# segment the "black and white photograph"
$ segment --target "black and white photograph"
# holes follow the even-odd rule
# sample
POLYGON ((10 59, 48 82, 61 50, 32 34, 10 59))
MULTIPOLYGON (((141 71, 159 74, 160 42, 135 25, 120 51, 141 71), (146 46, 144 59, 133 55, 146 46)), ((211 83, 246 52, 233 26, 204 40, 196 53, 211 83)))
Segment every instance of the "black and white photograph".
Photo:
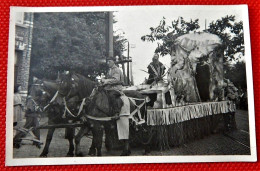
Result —
POLYGON ((124 163, 163 163, 256 161, 256 148, 254 102, 248 12, 247 5, 211 6, 169 5, 165 6, 77 7, 10 7, 10 15, 6 127, 6 166, 33 165, 50 165, 124 163))

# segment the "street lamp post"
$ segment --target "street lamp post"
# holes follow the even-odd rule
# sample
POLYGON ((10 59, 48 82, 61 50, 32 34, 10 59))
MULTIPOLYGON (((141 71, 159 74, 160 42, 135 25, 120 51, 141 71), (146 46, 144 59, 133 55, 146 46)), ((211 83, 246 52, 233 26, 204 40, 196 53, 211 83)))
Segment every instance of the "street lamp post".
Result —
POLYGON ((130 45, 128 40, 128 46, 127 59, 128 60, 127 65, 127 84, 130 85, 129 71, 129 47, 130 49, 129 45, 130 45))
POLYGON ((108 27, 109 33, 109 38, 108 36, 109 40, 109 56, 110 58, 113 57, 113 12, 109 12, 108 15, 109 25, 108 23, 109 29, 108 27))

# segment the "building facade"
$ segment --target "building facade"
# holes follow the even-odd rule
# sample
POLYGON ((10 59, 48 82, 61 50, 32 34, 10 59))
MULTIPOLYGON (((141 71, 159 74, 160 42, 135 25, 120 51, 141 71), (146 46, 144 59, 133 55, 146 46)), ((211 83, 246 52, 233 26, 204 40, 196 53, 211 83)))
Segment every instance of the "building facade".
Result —
POLYGON ((32 41, 33 23, 33 13, 27 13, 18 12, 16 14, 15 35, 15 67, 14 78, 15 86, 21 86, 20 92, 22 96, 24 101, 27 95, 28 91, 29 74, 30 68, 31 50, 32 44, 31 46, 32 41))

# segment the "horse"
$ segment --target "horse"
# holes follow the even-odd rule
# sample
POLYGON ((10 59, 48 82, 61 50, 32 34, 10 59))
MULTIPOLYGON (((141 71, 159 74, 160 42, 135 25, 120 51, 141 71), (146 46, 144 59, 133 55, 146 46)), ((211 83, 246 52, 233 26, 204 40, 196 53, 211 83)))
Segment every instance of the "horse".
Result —
MULTIPOLYGON (((76 156, 82 156, 80 149, 80 142, 82 137, 90 131, 92 131, 93 137, 92 145, 89 150, 89 155, 93 155, 102 156, 101 152, 103 132, 103 127, 105 131, 105 145, 108 151, 111 150, 113 136, 110 131, 115 127, 115 121, 113 118, 116 113, 119 113, 123 103, 120 98, 121 94, 117 91, 113 90, 106 90, 101 86, 95 89, 94 97, 88 98, 94 89, 96 84, 83 76, 78 74, 72 73, 63 74, 61 76, 61 83, 60 93, 72 95, 78 94, 80 97, 80 99, 85 98, 89 99, 86 103, 84 110, 82 110, 82 116, 80 116, 85 122, 85 126, 81 127, 78 133, 75 138, 75 152, 76 156)), ((146 97, 137 92, 125 91, 123 92, 128 96, 138 98, 145 99, 146 97)), ((121 155, 129 155, 129 144, 125 140, 124 145, 124 149, 121 155)), ((133 105, 131 105, 132 111, 135 109, 133 105)), ((139 104, 143 102, 137 102, 136 105, 141 105, 139 104)))
MULTIPOLYGON (((114 143, 118 143, 113 138, 114 125, 116 125, 115 117, 114 119, 115 114, 120 112, 121 107, 123 106, 123 100, 119 97, 123 94, 115 90, 107 90, 103 87, 99 87, 96 92, 91 102, 86 109, 86 118, 88 118, 88 122, 90 126, 84 127, 84 129, 81 129, 75 139, 76 155, 82 155, 80 148, 80 140, 82 136, 92 130, 93 136, 93 141, 92 145, 89 150, 89 154, 92 155, 102 156, 101 151, 102 145, 103 129, 105 130, 106 138, 106 148, 108 140, 109 141, 114 143)), ((122 92, 128 97, 140 99, 142 101, 134 102, 138 105, 142 104, 144 99, 147 97, 135 91, 126 90, 122 92)), ((127 156, 131 154, 128 140, 123 140, 123 150, 120 156, 127 156)), ((145 104, 139 108, 142 119, 145 115, 145 104)), ((130 104, 130 111, 132 112, 137 109, 135 105, 129 98, 130 104)), ((147 152, 149 151, 147 147, 147 152)))
MULTIPOLYGON (((90 131, 92 131, 93 137, 92 146, 91 144, 89 155, 94 155, 93 149, 97 149, 96 148, 99 144, 95 143, 100 141, 96 140, 96 138, 100 136, 98 136, 98 133, 99 135, 101 130, 99 126, 99 122, 91 122, 88 118, 87 122, 83 116, 87 113, 88 109, 88 107, 92 104, 89 98, 92 92, 97 85, 97 83, 92 81, 88 79, 82 75, 76 73, 64 72, 65 73, 61 73, 60 77, 59 94, 63 94, 61 95, 67 98, 65 98, 66 105, 68 100, 74 97, 78 97, 78 101, 85 101, 84 104, 84 109, 82 109, 81 113, 78 117, 74 115, 70 112, 74 110, 77 105, 75 102, 74 106, 68 107, 67 108, 67 113, 68 113, 73 117, 78 118, 85 123, 84 126, 80 127, 80 129, 78 133, 75 137, 75 142, 76 146, 75 155, 78 156, 82 156, 82 153, 79 151, 80 147, 80 142, 83 136, 87 134, 90 131)), ((106 132, 106 147, 109 151, 111 144, 108 137, 109 137, 109 132, 106 132)), ((77 104, 79 105, 77 106, 81 105, 83 104, 77 104)), ((104 129, 107 130, 109 129, 104 129)))
MULTIPOLYGON (((88 100, 89 97, 96 86, 97 83, 90 80, 83 76, 79 74, 67 72, 69 73, 61 73, 60 78, 60 84, 59 93, 62 94, 67 97, 74 96, 78 96, 80 100, 86 99, 87 98, 85 106, 87 106, 81 111, 82 115, 78 116, 78 118, 81 118, 81 116, 88 112, 88 106, 91 106, 92 103, 88 100)), ((92 144, 90 148, 89 155, 95 155, 94 148, 95 150, 97 145, 98 146, 96 138, 100 136, 95 136, 101 133, 100 132, 99 122, 92 121, 88 119, 86 123, 84 118, 82 119, 85 124, 85 126, 81 127, 78 133, 75 138, 76 149, 75 152, 76 156, 82 156, 82 154, 79 149, 80 149, 80 144, 81 138, 85 135, 90 131, 92 131, 93 137, 93 139, 92 144)), ((105 130, 106 134, 106 142, 105 140, 106 147, 108 151, 111 149, 111 140, 109 137, 110 133, 106 131, 109 124, 105 124, 106 128, 105 130)), ((75 108, 77 106, 75 105, 74 105, 75 108)), ((72 108, 69 109, 73 109, 73 107, 72 108)))
MULTIPOLYGON (((35 78, 33 83, 31 87, 33 87, 32 88, 30 92, 33 96, 36 92, 40 91, 42 92, 41 101, 38 103, 47 115, 48 119, 48 125, 52 125, 66 123, 64 124, 69 123, 69 122, 68 118, 63 118, 64 111, 63 96, 59 93, 60 82, 56 80, 42 80, 35 78)), ((49 149, 50 144, 52 140, 53 134, 56 128, 50 127, 48 130, 47 136, 45 141, 45 145, 40 155, 40 157, 47 157, 49 149)), ((74 129, 72 128, 66 128, 66 134, 65 138, 68 139, 69 143, 69 150, 67 154, 67 156, 73 156, 74 154, 74 145, 73 141, 74 135, 74 129)))

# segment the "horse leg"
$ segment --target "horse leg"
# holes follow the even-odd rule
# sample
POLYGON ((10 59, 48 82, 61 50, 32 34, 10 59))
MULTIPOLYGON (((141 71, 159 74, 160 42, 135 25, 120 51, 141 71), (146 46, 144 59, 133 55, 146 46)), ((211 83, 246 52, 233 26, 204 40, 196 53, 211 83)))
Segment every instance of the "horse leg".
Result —
POLYGON ((95 123, 93 129, 92 134, 93 132, 93 142, 91 147, 89 151, 89 155, 90 153, 94 154, 94 151, 96 155, 96 149, 97 151, 97 156, 101 156, 102 154, 101 155, 102 142, 103 134, 103 130, 100 123, 95 123))
POLYGON ((90 149, 89 148, 89 152, 88 155, 95 156, 96 154, 96 149, 97 139, 97 135, 96 124, 92 123, 90 127, 91 127, 92 131, 92 135, 93 137, 90 149))
POLYGON ((74 145, 73 141, 74 135, 74 129, 72 128, 68 128, 66 129, 67 131, 66 138, 68 139, 69 143, 69 150, 67 154, 67 157, 73 157, 74 155, 74 145))
POLYGON ((97 156, 102 156, 101 150, 102 148, 102 143, 103 135, 103 131, 102 127, 99 127, 97 131, 97 136, 96 134, 97 138, 96 146, 97 150, 97 156))
POLYGON ((41 154, 40 153, 40 157, 47 157, 49 147, 53 136, 53 134, 55 130, 55 128, 51 128, 49 129, 48 130, 47 137, 46 138, 46 142, 43 150, 41 154))
POLYGON ((93 137, 92 143, 90 148, 89 151, 88 155, 95 156, 96 154, 96 150, 97 138, 98 137, 94 136, 94 131, 92 131, 93 137))
POLYGON ((75 155, 78 156, 83 156, 82 152, 80 150, 80 142, 83 136, 87 134, 90 130, 88 127, 81 127, 78 133, 75 138, 75 155))
POLYGON ((112 144, 113 146, 112 137, 113 131, 112 133, 113 129, 112 131, 111 126, 113 125, 109 124, 104 124, 105 136, 105 145, 106 149, 108 152, 112 150, 112 144))
MULTIPOLYGON (((33 129, 32 131, 35 136, 37 139, 38 140, 40 141, 40 129, 33 129)), ((35 124, 32 126, 36 127, 39 126, 39 122, 36 117, 35 119, 34 117, 33 123, 35 124)), ((39 142, 40 143, 36 142, 38 143, 34 142, 33 144, 37 146, 36 147, 40 149, 41 147, 41 143, 39 142)))

